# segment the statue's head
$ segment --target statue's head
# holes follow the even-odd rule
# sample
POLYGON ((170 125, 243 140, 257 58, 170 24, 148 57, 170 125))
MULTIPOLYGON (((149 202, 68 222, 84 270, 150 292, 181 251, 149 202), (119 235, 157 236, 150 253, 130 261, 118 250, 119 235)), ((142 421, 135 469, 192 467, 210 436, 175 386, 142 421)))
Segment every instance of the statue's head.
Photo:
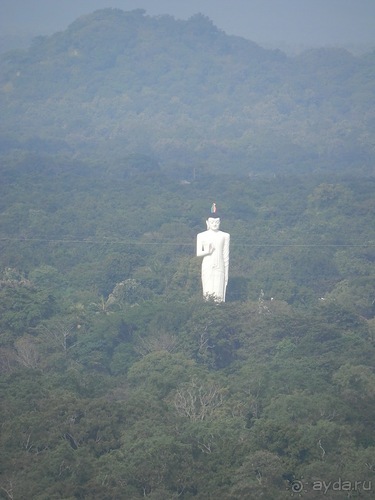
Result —
POLYGON ((206 221, 207 229, 208 230, 218 231, 220 226, 220 218, 217 209, 216 203, 213 203, 211 207, 210 214, 207 219, 206 221))
POLYGON ((220 218, 218 217, 210 217, 206 220, 207 230, 209 230, 218 231, 220 227, 220 218))

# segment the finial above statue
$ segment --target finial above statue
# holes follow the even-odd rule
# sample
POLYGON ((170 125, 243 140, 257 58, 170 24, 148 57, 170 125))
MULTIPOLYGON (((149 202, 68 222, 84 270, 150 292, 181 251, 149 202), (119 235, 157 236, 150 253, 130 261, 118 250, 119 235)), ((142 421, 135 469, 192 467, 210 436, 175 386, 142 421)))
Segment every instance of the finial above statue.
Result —
POLYGON ((202 258, 202 281, 203 295, 206 300, 212 298, 217 302, 225 302, 226 289, 228 281, 229 257, 229 253, 230 235, 219 230, 220 226, 220 218, 218 214, 216 203, 213 202, 210 213, 206 220, 207 230, 197 235, 197 256, 202 258))

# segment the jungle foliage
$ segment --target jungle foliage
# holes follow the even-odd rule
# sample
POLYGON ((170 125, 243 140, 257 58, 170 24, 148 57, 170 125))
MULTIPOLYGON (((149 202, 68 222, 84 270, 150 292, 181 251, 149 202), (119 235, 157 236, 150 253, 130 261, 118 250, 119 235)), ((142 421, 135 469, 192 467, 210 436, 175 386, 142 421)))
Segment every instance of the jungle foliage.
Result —
POLYGON ((369 61, 334 51, 313 52, 292 60, 221 32, 201 15, 186 21, 145 16, 143 11, 126 12, 106 10, 76 21, 64 32, 36 41, 29 50, 6 55, 2 104, 8 129, 3 137, 0 174, 0 498, 44 500, 63 499, 195 499, 200 500, 285 499, 298 494, 302 484, 304 498, 322 498, 325 485, 330 484, 329 498, 341 498, 344 490, 353 497, 369 498, 369 487, 375 488, 375 446, 373 430, 375 415, 375 276, 374 179, 367 157, 371 152, 368 126, 370 85, 369 61), (206 303, 201 296, 199 259, 195 257, 195 234, 205 229, 205 218, 213 200, 220 206, 223 230, 231 234, 230 279, 226 304, 206 303), (301 149, 289 149, 270 132, 270 121, 289 138, 307 107, 303 100, 289 101, 290 129, 276 120, 272 103, 282 74, 300 97, 304 94, 301 73, 307 88, 313 87, 326 97, 316 105, 316 135, 301 127, 301 149), (257 119, 245 120, 258 130, 238 141, 245 93, 258 102, 257 119), (336 142, 341 125, 341 97, 347 103, 347 134, 336 142), (210 146, 198 148, 203 129, 210 146), (330 98, 331 126, 324 118, 330 98), (363 93, 364 74, 368 80, 368 94, 363 93), (177 100, 170 103, 172 81, 177 100), (352 134, 358 139, 350 157, 352 134), (234 158, 226 169, 223 158, 234 158), (218 117, 213 131, 213 109, 218 117), (331 133, 334 122, 338 135, 331 133))
POLYGON ((126 177, 92 167, 29 157, 4 168, 1 195, 0 365, 1 373, 1 498, 117 498, 289 498, 294 479, 302 477, 311 485, 316 481, 373 481, 374 362, 374 180, 317 176, 237 179, 217 175, 185 184, 161 174, 140 173, 126 177), (231 233, 232 248, 228 302, 220 305, 203 301, 200 290, 199 261, 194 255, 196 233, 203 229, 206 209, 212 199, 220 200, 223 229, 231 233))

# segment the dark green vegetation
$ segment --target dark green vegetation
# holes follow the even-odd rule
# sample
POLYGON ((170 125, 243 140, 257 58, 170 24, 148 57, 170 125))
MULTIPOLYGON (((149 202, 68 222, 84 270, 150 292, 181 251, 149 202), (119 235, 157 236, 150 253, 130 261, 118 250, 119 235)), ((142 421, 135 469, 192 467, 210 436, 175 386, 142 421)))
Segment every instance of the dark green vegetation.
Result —
POLYGON ((373 159, 369 135, 370 57, 359 60, 341 52, 309 53, 294 61, 245 41, 224 35, 200 15, 187 22, 149 18, 138 12, 103 11, 73 24, 67 31, 36 42, 30 51, 7 55, 2 106, 4 110, 0 197, 0 420, 0 499, 199 499, 226 500, 290 498, 294 479, 304 478, 306 498, 321 498, 326 486, 341 479, 341 490, 329 489, 329 498, 343 498, 343 488, 357 485, 351 496, 369 498, 375 486, 374 400, 375 278, 374 178, 370 176, 373 159), (196 232, 204 230, 204 218, 213 200, 223 213, 222 229, 231 233, 231 262, 227 304, 215 305, 201 299, 199 260, 194 257, 196 232), (293 120, 307 107, 301 98, 311 86, 321 91, 315 118, 303 117, 316 133, 293 120), (277 91, 281 92, 280 75, 290 80, 290 121, 279 121, 277 91), (244 123, 245 94, 263 105, 244 123), (288 147, 294 129, 302 146, 288 147), (347 105, 344 121, 338 82, 347 105), (344 77, 342 71, 350 59, 352 65, 344 77), (224 64, 233 69, 225 75, 220 69, 224 64), (291 78, 305 73, 305 80, 291 78))

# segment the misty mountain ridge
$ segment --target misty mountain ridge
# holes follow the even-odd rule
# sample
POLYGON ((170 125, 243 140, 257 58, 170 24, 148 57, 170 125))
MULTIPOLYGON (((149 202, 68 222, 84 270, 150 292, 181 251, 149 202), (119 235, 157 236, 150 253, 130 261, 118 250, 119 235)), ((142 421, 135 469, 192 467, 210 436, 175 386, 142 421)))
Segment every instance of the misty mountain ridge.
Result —
POLYGON ((0 98, 2 113, 0 146, 3 155, 21 150, 70 155, 108 162, 117 162, 130 154, 145 154, 157 159, 166 171, 182 173, 194 163, 206 171, 223 171, 236 173, 347 169, 369 173, 373 167, 374 147, 370 138, 374 123, 372 107, 374 100, 374 52, 358 57, 343 49, 313 49, 292 58, 277 50, 269 50, 241 37, 227 35, 203 15, 198 14, 185 21, 166 16, 149 17, 142 9, 126 12, 116 9, 104 9, 79 18, 64 31, 47 37, 37 37, 28 50, 11 51, 1 57, 0 98))
POLYGON ((375 211, 374 142, 374 52, 358 58, 341 49, 313 50, 292 58, 238 37, 229 37, 201 14, 182 22, 168 16, 150 17, 140 10, 129 12, 107 9, 79 19, 62 32, 36 39, 30 49, 10 52, 0 60, 0 394, 1 498, 29 499, 269 499, 286 500, 303 489, 309 499, 328 493, 326 498, 343 498, 337 488, 363 499, 374 483, 375 357, 375 211), (216 201, 224 230, 230 234, 230 266, 226 303, 204 300, 201 284, 202 260, 196 256, 197 234, 202 233, 211 203, 216 201))

